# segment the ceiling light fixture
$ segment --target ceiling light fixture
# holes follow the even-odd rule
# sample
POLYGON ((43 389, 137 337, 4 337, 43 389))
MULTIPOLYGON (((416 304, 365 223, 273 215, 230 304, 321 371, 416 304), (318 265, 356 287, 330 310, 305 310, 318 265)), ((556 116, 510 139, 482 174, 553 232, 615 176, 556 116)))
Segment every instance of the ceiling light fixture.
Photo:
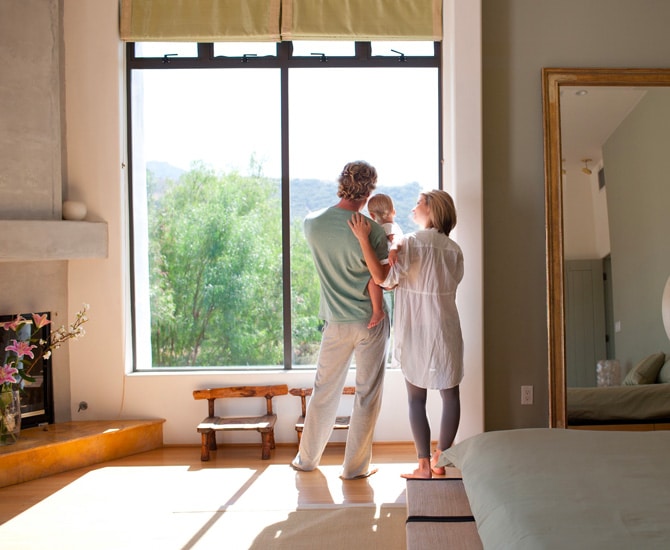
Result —
POLYGON ((592 161, 592 159, 588 158, 590 159, 582 159, 582 161, 585 165, 584 168, 582 168, 581 172, 587 175, 591 175, 593 171, 588 168, 588 163, 592 161))
POLYGON ((582 89, 575 91, 575 95, 580 96, 584 96, 588 94, 588 90, 582 89))

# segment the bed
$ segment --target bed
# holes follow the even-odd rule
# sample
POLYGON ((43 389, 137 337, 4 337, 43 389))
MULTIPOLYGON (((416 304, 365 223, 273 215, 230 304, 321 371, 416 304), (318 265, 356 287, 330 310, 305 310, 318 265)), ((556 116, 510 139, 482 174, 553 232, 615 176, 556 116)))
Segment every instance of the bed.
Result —
POLYGON ((670 431, 594 431, 551 429, 547 428, 487 432, 465 440, 443 453, 444 457, 462 473, 464 487, 481 542, 485 549, 537 550, 574 548, 603 549, 667 549, 670 542, 670 431))
POLYGON ((624 423, 638 424, 643 423, 655 423, 670 422, 670 384, 664 383, 654 384, 584 388, 567 388, 567 417, 569 425, 624 423))
POLYGON ((566 397, 566 409, 568 425, 629 424, 647 424, 652 425, 670 422, 670 368, 670 361, 664 352, 656 352, 643 359, 626 375, 622 385, 585 388, 568 387, 566 397))

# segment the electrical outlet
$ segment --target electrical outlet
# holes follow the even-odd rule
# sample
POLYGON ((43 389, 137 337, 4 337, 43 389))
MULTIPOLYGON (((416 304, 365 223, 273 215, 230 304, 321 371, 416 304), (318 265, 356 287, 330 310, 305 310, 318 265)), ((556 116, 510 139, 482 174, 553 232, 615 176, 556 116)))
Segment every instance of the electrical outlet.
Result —
POLYGON ((533 386, 521 386, 521 405, 533 405, 533 386))

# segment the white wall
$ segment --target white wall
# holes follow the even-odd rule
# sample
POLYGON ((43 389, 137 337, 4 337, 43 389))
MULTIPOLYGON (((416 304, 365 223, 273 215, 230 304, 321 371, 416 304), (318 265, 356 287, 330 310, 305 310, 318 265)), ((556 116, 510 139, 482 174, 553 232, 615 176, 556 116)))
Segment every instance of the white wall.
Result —
MULTIPOLYGON (((70 346, 71 412, 73 420, 128 418, 165 418, 164 435, 166 444, 199 443, 195 426, 206 414, 206 404, 192 400, 192 390, 209 386, 286 383, 290 386, 312 386, 313 372, 216 373, 130 374, 127 239, 127 218, 125 188, 126 169, 123 44, 118 39, 118 0, 90 2, 64 0, 65 73, 68 197, 86 202, 93 219, 107 220, 109 227, 109 259, 70 261, 68 275, 69 311, 77 311, 83 301, 91 305, 86 337, 70 346), (89 403, 86 411, 76 412, 80 400, 89 403)), ((466 259, 466 278, 459 293, 466 352, 466 378, 462 386, 463 412, 459 440, 483 430, 481 150, 480 1, 464 2, 445 0, 445 29, 452 31, 445 43, 445 68, 456 73, 455 84, 445 91, 446 179, 459 207, 459 223, 455 237, 461 243, 466 259), (457 28, 452 22, 455 15, 460 20, 457 28)), ((383 405, 375 436, 377 441, 411 441, 406 405, 404 379, 399 371, 387 372, 383 405)), ((296 441, 292 425, 299 408, 298 399, 290 395, 275 400, 279 421, 276 434, 278 443, 296 441)), ((436 392, 431 392, 428 405, 436 424, 441 406, 436 392)), ((234 432, 227 441, 257 441, 257 434, 234 432)), ((249 403, 236 403, 242 415, 249 403)))
POLYGON ((564 230, 564 255, 566 260, 576 260, 604 258, 610 251, 609 234, 607 222, 606 188, 599 189, 598 176, 598 167, 594 167, 592 175, 571 171, 563 175, 563 208, 564 230))
POLYGON ((670 91, 661 88, 650 90, 609 138, 603 149, 607 167, 607 187, 611 220, 613 317, 619 329, 614 335, 614 346, 616 357, 624 368, 629 369, 651 353, 669 350, 667 336, 663 325, 661 304, 666 281, 670 272, 670 245, 667 236, 670 231, 670 219, 667 214, 670 201, 670 188, 668 184, 670 136, 667 129, 670 118, 670 91))

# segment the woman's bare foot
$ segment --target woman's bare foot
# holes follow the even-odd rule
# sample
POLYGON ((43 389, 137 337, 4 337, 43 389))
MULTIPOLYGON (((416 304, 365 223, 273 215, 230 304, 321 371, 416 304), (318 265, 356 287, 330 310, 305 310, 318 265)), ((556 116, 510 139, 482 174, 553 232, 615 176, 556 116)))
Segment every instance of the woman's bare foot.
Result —
POLYGON ((373 311, 373 312, 372 316, 367 326, 368 330, 376 326, 377 325, 384 319, 385 315, 384 310, 376 312, 373 311))
POLYGON ((438 460, 442 451, 436 450, 433 454, 430 463, 432 473, 436 475, 445 475, 446 471, 445 467, 439 466, 435 466, 438 460))
POLYGON ((405 474, 401 474, 401 478, 412 479, 428 479, 432 478, 432 475, 430 461, 428 458, 420 458, 419 461, 418 468, 411 473, 405 474))

